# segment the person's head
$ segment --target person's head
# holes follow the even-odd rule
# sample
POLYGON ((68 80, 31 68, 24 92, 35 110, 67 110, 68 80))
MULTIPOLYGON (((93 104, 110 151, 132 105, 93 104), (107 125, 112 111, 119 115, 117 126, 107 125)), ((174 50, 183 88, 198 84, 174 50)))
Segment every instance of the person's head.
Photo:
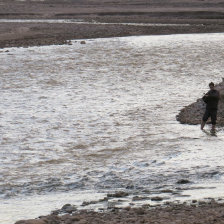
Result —
POLYGON ((215 86, 213 82, 212 82, 210 84, 209 82, 209 87, 212 91, 213 90, 215 86))

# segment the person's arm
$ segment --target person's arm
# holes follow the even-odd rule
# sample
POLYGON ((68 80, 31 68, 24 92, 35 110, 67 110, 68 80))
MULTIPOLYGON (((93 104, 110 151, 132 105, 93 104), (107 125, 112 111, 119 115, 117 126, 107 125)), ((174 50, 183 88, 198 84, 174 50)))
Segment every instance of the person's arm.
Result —
POLYGON ((206 103, 208 102, 208 98, 209 94, 208 96, 209 92, 207 92, 202 98, 202 100, 206 103))

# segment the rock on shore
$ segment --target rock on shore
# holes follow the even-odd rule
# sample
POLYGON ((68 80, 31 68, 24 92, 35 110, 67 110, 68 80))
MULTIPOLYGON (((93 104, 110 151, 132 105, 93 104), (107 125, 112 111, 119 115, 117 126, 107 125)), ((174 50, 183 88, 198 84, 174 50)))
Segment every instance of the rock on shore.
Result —
MULTIPOLYGON (((176 117, 177 121, 178 121, 183 124, 187 124, 196 125, 201 123, 201 121, 203 114, 205 110, 206 105, 203 101, 201 97, 197 101, 183 108, 180 112, 176 117)), ((215 86, 216 89, 219 90, 220 94, 220 98, 218 111, 217 118, 217 125, 220 126, 224 126, 224 77, 222 81, 222 82, 215 86)))

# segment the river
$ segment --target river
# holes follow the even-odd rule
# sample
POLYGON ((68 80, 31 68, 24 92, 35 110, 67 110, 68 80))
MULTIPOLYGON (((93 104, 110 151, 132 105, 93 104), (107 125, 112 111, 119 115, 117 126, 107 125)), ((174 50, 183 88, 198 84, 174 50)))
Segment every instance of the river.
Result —
POLYGON ((0 121, 0 224, 8 224, 23 218, 34 218, 42 214, 46 214, 68 202, 77 205, 85 201, 103 198, 108 192, 123 191, 130 193, 125 204, 130 203, 132 196, 149 194, 163 196, 165 201, 188 200, 192 198, 221 197, 223 191, 224 153, 223 149, 224 131, 219 127, 217 138, 201 132, 199 126, 182 125, 177 122, 175 118, 181 108, 193 102, 207 91, 209 81, 219 83, 223 77, 224 45, 224 34, 189 34, 181 35, 147 36, 85 40, 87 44, 80 44, 80 41, 72 41, 72 45, 2 49, 0 55, 0 100, 1 104, 0 121), (182 179, 190 181, 183 186, 177 183, 182 179))

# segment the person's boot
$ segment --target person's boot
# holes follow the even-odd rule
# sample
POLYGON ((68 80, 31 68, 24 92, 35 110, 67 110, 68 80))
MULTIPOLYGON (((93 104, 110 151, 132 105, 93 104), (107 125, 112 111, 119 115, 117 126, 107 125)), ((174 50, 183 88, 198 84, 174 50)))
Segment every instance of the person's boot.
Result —
POLYGON ((207 122, 202 121, 201 124, 201 130, 203 130, 206 123, 207 122))
POLYGON ((215 125, 212 125, 212 127, 211 132, 214 133, 216 132, 215 127, 215 125))

